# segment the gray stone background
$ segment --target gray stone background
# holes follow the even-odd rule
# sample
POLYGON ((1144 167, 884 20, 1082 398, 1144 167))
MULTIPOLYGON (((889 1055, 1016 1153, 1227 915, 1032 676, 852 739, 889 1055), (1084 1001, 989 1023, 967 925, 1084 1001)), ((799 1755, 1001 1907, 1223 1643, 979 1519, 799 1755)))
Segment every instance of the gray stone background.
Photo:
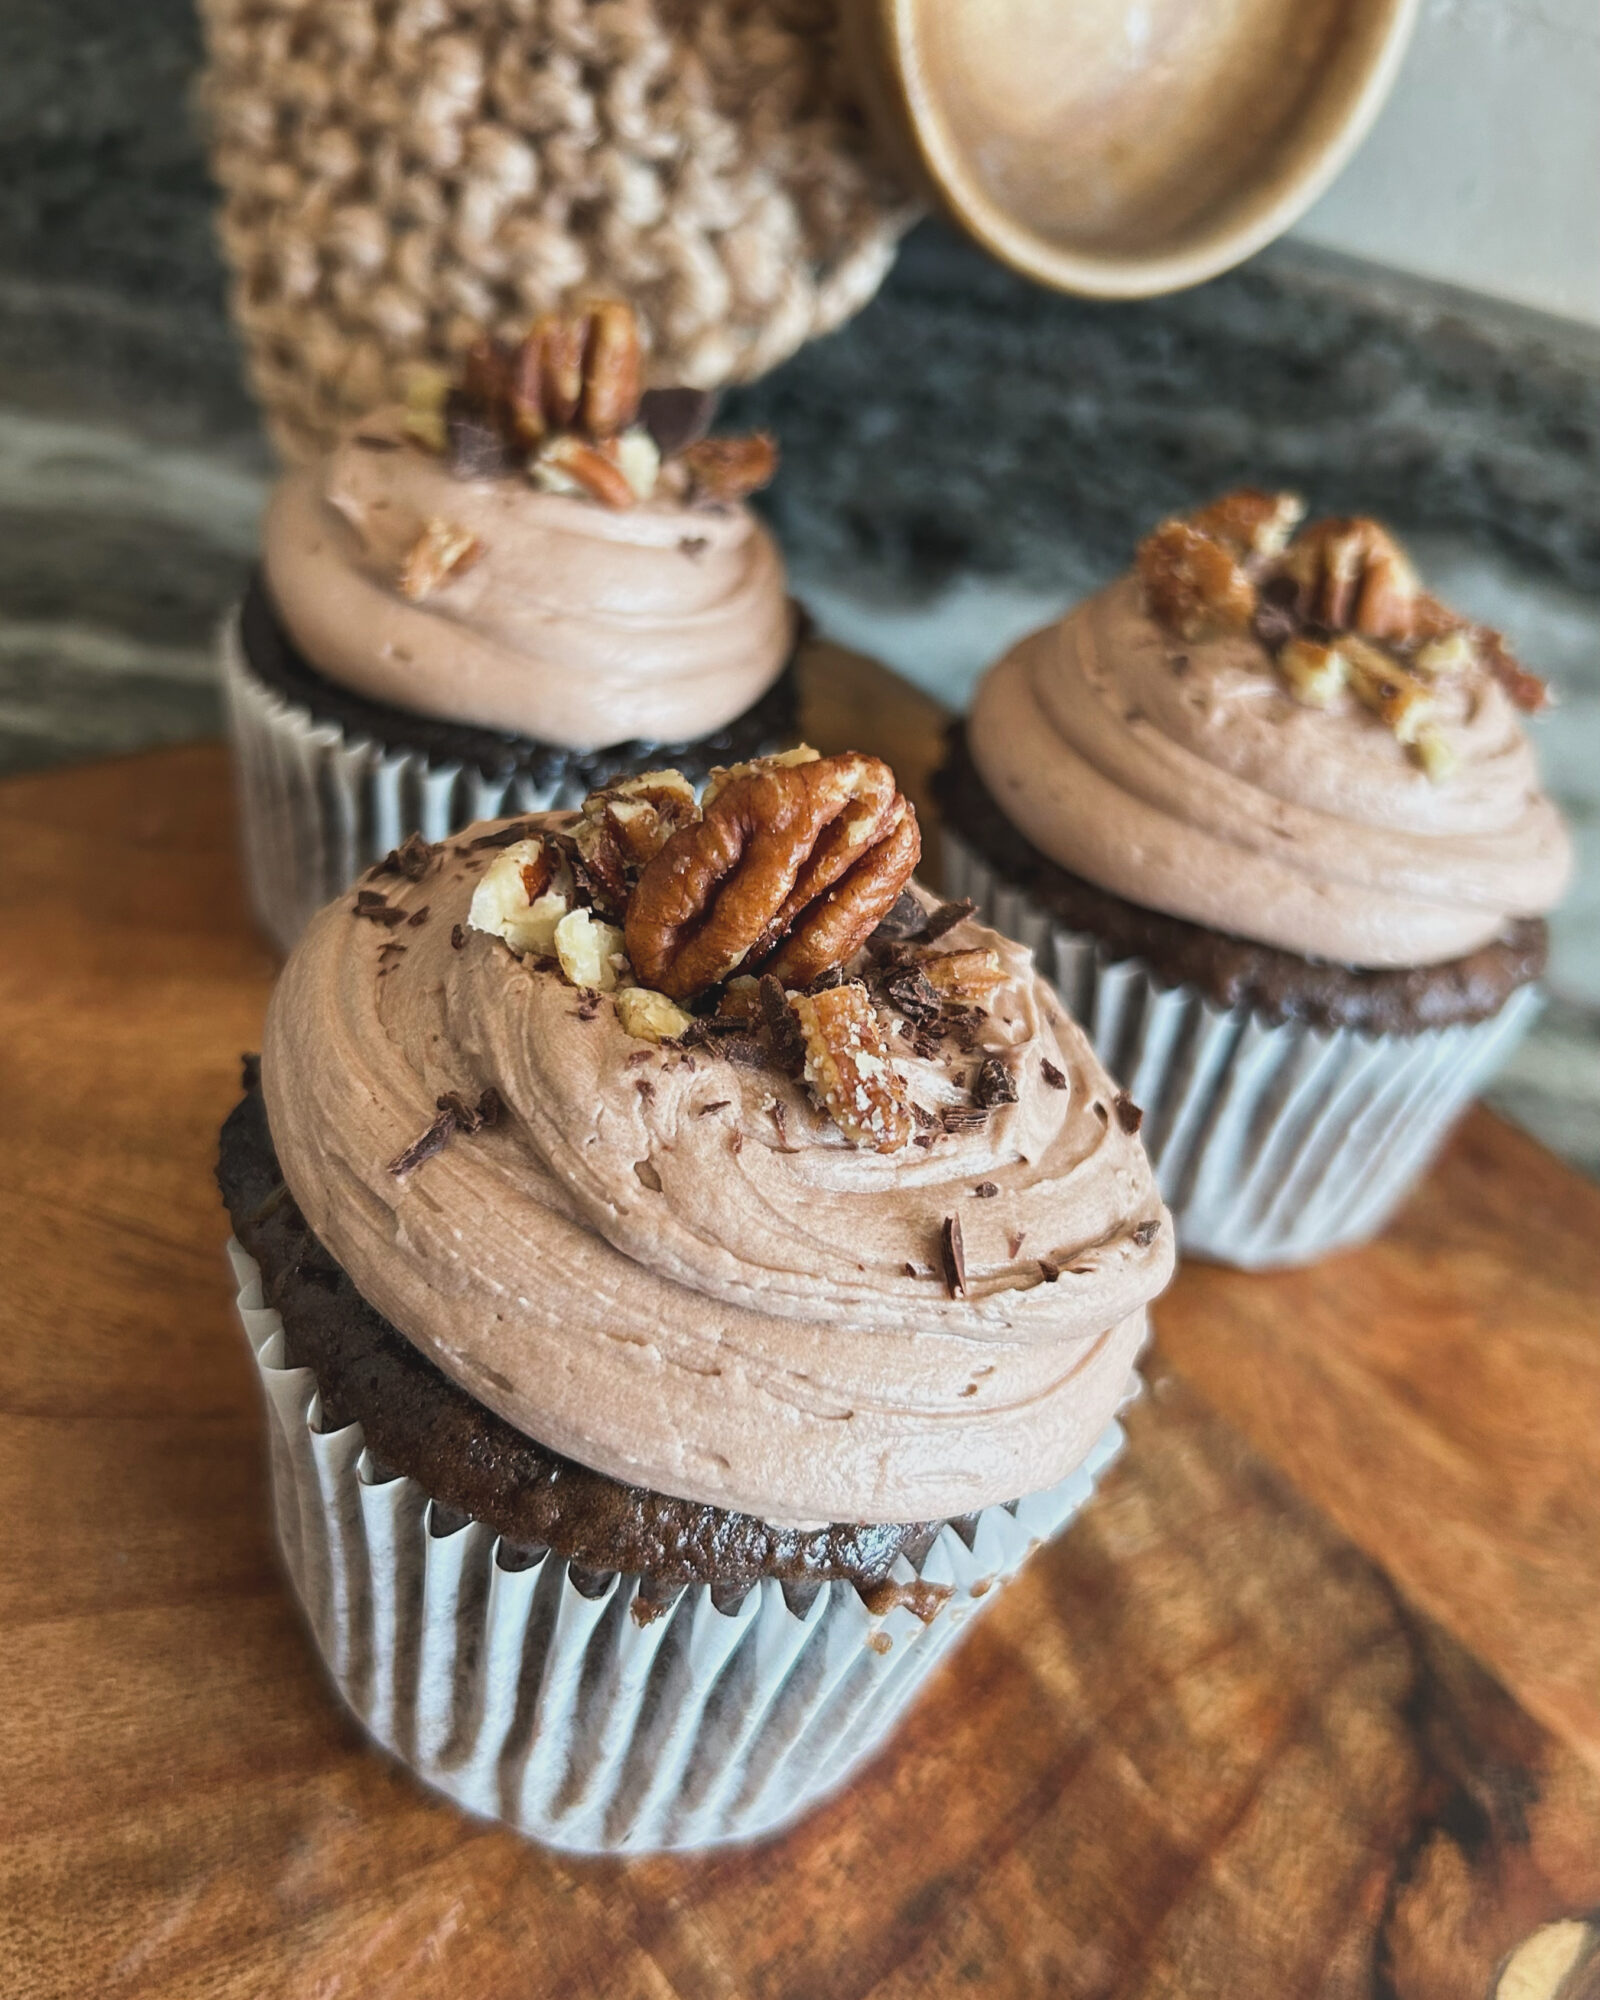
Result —
MULTIPOLYGON (((1550 1011, 1495 1091, 1495 1101, 1592 1174, 1600 1172, 1600 339, 1592 332, 1288 247, 1170 300, 1104 307, 1037 292, 930 222, 913 233, 879 299, 851 325, 733 398, 729 416, 778 428, 786 462, 770 502, 798 587, 826 627, 956 702, 1000 646, 1122 566, 1134 536, 1161 513, 1241 478, 1298 485, 1319 506, 1384 513, 1406 534, 1441 593, 1506 629, 1562 694, 1559 711, 1538 725, 1549 779, 1579 831, 1581 879, 1557 922, 1550 1011)), ((210 229, 212 201, 191 103, 200 38, 187 0, 9 0, 0 10, 0 774, 216 731, 211 633, 249 566, 270 462, 243 386, 210 229)))

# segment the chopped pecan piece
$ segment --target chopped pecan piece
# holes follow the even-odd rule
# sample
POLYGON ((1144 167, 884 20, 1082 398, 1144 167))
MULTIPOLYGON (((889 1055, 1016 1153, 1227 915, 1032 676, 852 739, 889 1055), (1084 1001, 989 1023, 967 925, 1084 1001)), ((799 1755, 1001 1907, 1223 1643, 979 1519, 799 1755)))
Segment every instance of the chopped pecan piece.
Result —
POLYGON ((932 986, 943 996, 983 1001, 988 999, 1004 978, 998 953, 991 948, 971 948, 965 950, 929 955, 919 960, 919 968, 932 986))
POLYGON ((421 602, 452 577, 472 567, 483 555, 483 546, 476 536, 466 529, 438 517, 430 519, 404 559, 398 581, 401 594, 413 602, 421 602))
POLYGON ((561 432, 547 439, 530 464, 530 476, 553 491, 580 491, 614 509, 624 510, 633 506, 638 498, 624 468, 598 446, 570 432, 561 432))
POLYGON ((1301 635, 1288 640, 1278 655, 1278 666, 1295 698, 1305 705, 1325 710, 1332 707, 1347 684, 1348 664, 1345 655, 1334 646, 1301 635))
POLYGON ((654 1042, 675 1041, 693 1025, 691 1017, 664 995, 645 988, 627 986, 615 991, 614 1002, 617 1016, 625 1032, 633 1037, 654 1042))
POLYGON ((1247 488, 1233 491, 1188 516, 1191 525, 1217 540, 1239 558, 1270 560, 1282 553, 1305 513, 1305 502, 1297 495, 1287 492, 1269 493, 1259 489, 1247 488))
POLYGON ((912 1118, 903 1084, 891 1063, 866 988, 857 981, 814 995, 790 992, 789 1001, 805 1043, 804 1078, 814 1097, 852 1144, 884 1153, 905 1147, 912 1134, 912 1118))
POLYGON ((1137 567, 1152 617, 1182 638, 1195 641, 1222 633, 1248 631, 1257 602, 1256 586, 1238 560, 1222 542, 1186 521, 1170 520, 1162 524, 1138 546, 1137 567))
POLYGON ((705 437, 683 449, 682 461, 690 476, 693 498, 723 505, 735 504, 770 483, 777 470, 778 454, 775 440, 766 432, 742 436, 705 437))
POLYGON ((675 831, 698 821, 700 814, 692 784, 677 770, 661 770, 618 779, 590 793, 584 801, 574 837, 578 853, 600 893, 597 899, 611 914, 620 917, 640 873, 675 831))

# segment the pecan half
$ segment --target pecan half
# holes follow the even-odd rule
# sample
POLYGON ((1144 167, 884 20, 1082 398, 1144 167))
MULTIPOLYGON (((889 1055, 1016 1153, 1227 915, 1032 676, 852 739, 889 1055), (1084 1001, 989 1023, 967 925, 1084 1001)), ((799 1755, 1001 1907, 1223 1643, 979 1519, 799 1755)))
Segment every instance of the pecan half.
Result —
POLYGON ((1416 575, 1399 543, 1376 521, 1362 517, 1324 519, 1309 526, 1288 546, 1279 569, 1297 584, 1299 615, 1329 628, 1386 640, 1402 640, 1413 636, 1413 622, 1421 593, 1416 575))
POLYGON ((805 1045, 804 1077, 814 1097, 853 1145, 890 1153, 906 1145, 912 1134, 912 1118, 904 1086, 892 1065, 866 987, 855 981, 812 995, 790 993, 788 998, 805 1045))
POLYGON ((794 765, 761 766, 731 780, 705 804, 700 822, 676 831, 642 871, 629 903, 626 921, 628 953, 641 981, 680 1000, 692 998, 740 968, 762 965, 792 985, 809 985, 857 951, 908 882, 921 850, 915 814, 882 761, 851 753, 794 765))

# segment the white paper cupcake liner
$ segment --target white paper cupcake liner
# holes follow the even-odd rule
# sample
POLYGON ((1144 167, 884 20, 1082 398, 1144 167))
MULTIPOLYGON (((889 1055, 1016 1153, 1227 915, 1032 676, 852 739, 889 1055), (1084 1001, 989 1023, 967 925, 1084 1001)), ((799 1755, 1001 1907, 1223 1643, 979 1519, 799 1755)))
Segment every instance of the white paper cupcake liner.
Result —
POLYGON ((435 843, 482 819, 580 806, 590 782, 572 766, 545 783, 525 771, 490 776, 472 763, 430 761, 426 753, 393 750, 312 714, 258 677, 247 665, 236 611, 226 618, 219 634, 220 675, 233 749, 246 883, 258 921, 286 954, 314 913, 414 832, 435 843))
POLYGON ((281 1317, 264 1306, 258 1266, 236 1242, 230 1244, 241 1320, 255 1355, 270 1414, 272 1481, 281 1551, 319 1652, 344 1700, 377 1741, 459 1805, 564 1850, 635 1852, 699 1848, 768 1834, 820 1802, 879 1748, 901 1714, 999 1585, 1079 1511, 1123 1441, 1113 1421, 1079 1470, 1047 1492, 980 1513, 968 1539, 947 1525, 916 1569, 901 1556, 892 1578, 946 1585, 951 1593, 926 1625, 903 1604, 874 1615, 851 1584, 824 1584, 803 1612, 791 1609, 778 1580, 755 1583, 733 1610, 718 1610, 708 1586, 687 1586, 667 1611, 642 1624, 634 1614, 641 1578, 620 1574, 596 1596, 584 1595, 554 1551, 527 1567, 503 1567, 498 1536, 476 1520, 442 1533, 427 1493, 410 1477, 381 1477, 356 1425, 325 1433, 312 1371, 286 1367, 281 1317))
POLYGON ((1222 1010, 1193 987, 1165 985, 1138 959, 1110 960, 1096 938, 1066 929, 946 828, 942 833, 946 893, 975 900, 988 923, 1028 946, 1110 1073, 1145 1111, 1141 1132, 1184 1251, 1244 1268, 1294 1265, 1370 1238, 1384 1225, 1443 1141, 1451 1125, 1530 1024, 1542 1003, 1537 987, 1517 988, 1495 1016, 1403 1038, 1266 1022, 1246 1008, 1222 1010))

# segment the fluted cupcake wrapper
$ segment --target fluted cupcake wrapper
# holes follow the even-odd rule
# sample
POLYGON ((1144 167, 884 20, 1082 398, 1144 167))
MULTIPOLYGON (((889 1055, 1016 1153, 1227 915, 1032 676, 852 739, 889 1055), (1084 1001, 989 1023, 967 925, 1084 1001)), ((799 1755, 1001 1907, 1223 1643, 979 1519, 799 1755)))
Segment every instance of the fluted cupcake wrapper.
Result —
MULTIPOLYGON (((547 748, 538 755, 541 775, 522 768, 490 773, 467 761, 432 761, 426 752, 391 748, 316 715, 251 671, 241 638, 237 613, 229 614, 219 633, 220 675, 234 758, 247 886, 257 917, 277 945, 287 953, 315 912, 414 832, 435 843, 482 819, 579 806, 594 784, 617 768, 645 768, 662 760, 689 764, 691 777, 703 777, 708 761, 676 748, 638 745, 616 758, 547 748)), ((774 735, 739 754, 781 749, 788 737, 774 735)))
POLYGON ((587 1852, 645 1852, 743 1841, 774 1831, 821 1801, 872 1755, 971 1619, 1036 1548, 1076 1515, 1123 1441, 1113 1421, 1079 1470, 1049 1491, 981 1512, 966 1537, 947 1525, 915 1568, 901 1556, 891 1578, 948 1588, 928 1623, 902 1603, 877 1614, 843 1581, 822 1586, 803 1610, 793 1609, 777 1579, 752 1584, 734 1609, 718 1609, 709 1586, 689 1586, 656 1616, 639 1603, 640 1577, 624 1574, 587 1596, 554 1551, 528 1565, 480 1521, 442 1530, 426 1491, 410 1477, 382 1477, 356 1425, 324 1432, 312 1371, 285 1366, 281 1318, 265 1306, 256 1262, 231 1242, 240 1315, 270 1408, 272 1482, 281 1550, 318 1650, 347 1705, 381 1744, 455 1803, 559 1848, 587 1852))
POLYGON ((1165 985, 1138 959, 1111 960, 1094 936, 1068 930, 946 828, 942 834, 946 892, 975 900, 987 922, 1028 946, 1110 1073, 1145 1111, 1141 1132, 1184 1251, 1247 1269, 1294 1265, 1370 1238, 1384 1225, 1444 1140, 1450 1126, 1526 1030, 1542 1003, 1536 986, 1518 988, 1493 1018, 1407 1036, 1375 1036, 1290 1022, 1271 1024, 1244 1007, 1224 1011, 1190 985, 1165 985))

